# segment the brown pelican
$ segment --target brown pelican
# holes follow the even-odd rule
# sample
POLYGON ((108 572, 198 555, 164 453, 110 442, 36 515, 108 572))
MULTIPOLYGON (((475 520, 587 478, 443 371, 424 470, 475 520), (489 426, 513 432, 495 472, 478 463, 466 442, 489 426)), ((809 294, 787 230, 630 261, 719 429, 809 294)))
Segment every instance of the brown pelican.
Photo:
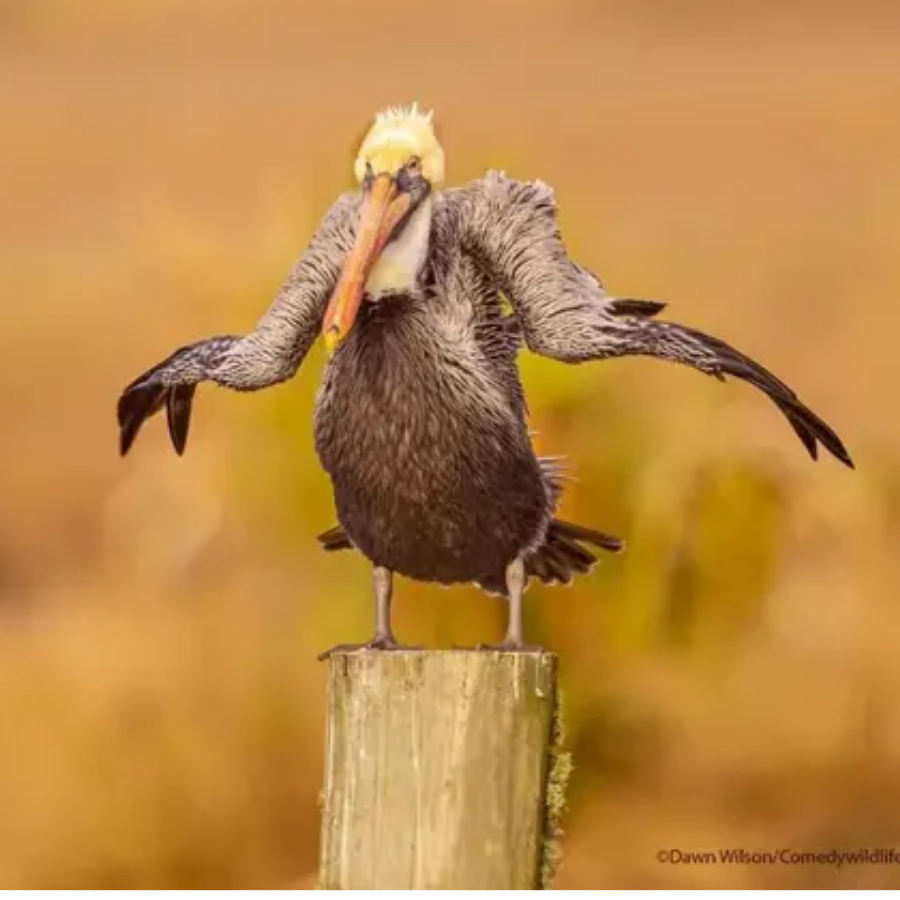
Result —
POLYGON ((509 599, 508 631, 498 649, 523 651, 522 597, 530 577, 565 583, 597 562, 591 547, 617 552, 623 544, 611 536, 554 518, 561 487, 555 462, 535 456, 526 423, 526 404, 516 362, 521 348, 568 363, 642 354, 684 364, 724 381, 729 374, 755 385, 770 397, 815 460, 819 442, 848 467, 854 465, 837 434, 773 374, 726 343, 691 328, 657 319, 663 302, 609 297, 598 278, 570 259, 560 238, 552 189, 538 181, 524 183, 494 172, 461 188, 444 190, 444 155, 428 114, 413 106, 380 112, 362 143, 354 168, 360 189, 337 199, 269 310, 248 335, 210 337, 182 348, 129 384, 118 403, 122 455, 128 452, 145 419, 165 407, 174 450, 184 452, 196 386, 206 380, 237 391, 255 391, 291 379, 320 333, 331 351, 316 401, 314 428, 317 453, 332 481, 339 525, 319 537, 326 550, 356 547, 373 563, 377 626, 372 641, 340 649, 397 649, 390 616, 393 573, 444 584, 474 582, 509 599), (500 296, 507 297, 513 311, 505 315, 500 296))

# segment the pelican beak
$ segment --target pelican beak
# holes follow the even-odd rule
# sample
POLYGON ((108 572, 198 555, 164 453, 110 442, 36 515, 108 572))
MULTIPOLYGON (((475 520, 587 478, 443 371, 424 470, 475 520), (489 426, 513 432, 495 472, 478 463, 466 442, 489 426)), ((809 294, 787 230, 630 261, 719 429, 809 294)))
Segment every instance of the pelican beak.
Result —
POLYGON ((413 209, 415 202, 411 192, 399 189, 396 179, 387 174, 381 174, 368 183, 362 205, 356 242, 348 257, 340 278, 326 310, 323 322, 323 335, 328 351, 333 351, 350 331, 357 317, 369 275, 384 248, 413 209))

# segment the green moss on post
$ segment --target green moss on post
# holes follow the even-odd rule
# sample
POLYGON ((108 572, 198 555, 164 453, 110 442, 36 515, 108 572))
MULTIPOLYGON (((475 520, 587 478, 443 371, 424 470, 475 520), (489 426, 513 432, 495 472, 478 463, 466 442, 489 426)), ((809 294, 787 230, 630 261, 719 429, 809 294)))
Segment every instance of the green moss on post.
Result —
POLYGON ((546 790, 544 844, 541 869, 541 888, 546 889, 550 888, 562 860, 562 820, 567 804, 567 794, 569 782, 574 766, 571 752, 565 749, 565 735, 561 694, 558 690, 551 727, 551 737, 549 751, 549 770, 546 790))
POLYGON ((544 886, 557 861, 558 819, 564 805, 566 755, 550 750, 561 737, 557 721, 556 656, 460 651, 339 654, 330 659, 325 785, 323 795, 320 865, 320 888, 399 889, 432 888, 528 889, 544 886))

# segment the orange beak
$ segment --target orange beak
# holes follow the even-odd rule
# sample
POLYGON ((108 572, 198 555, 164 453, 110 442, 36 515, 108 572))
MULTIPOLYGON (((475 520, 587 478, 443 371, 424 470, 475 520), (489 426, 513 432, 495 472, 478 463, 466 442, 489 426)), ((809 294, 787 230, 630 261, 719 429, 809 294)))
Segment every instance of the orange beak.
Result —
POLYGON ((409 212, 412 201, 408 192, 400 192, 394 179, 389 174, 381 174, 373 180, 363 202, 356 242, 347 259, 343 271, 326 310, 323 322, 323 336, 328 350, 332 352, 350 331, 357 317, 369 275, 385 246, 391 238, 396 228, 409 212))

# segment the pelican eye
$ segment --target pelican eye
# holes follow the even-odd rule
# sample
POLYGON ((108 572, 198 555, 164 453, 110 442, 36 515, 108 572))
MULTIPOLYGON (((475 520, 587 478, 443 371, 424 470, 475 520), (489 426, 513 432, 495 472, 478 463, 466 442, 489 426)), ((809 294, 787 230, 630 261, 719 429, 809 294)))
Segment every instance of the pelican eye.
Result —
POLYGON ((396 177, 396 181, 398 188, 402 191, 407 192, 421 188, 423 181, 424 181, 421 168, 421 161, 419 157, 413 156, 398 171, 396 177))

